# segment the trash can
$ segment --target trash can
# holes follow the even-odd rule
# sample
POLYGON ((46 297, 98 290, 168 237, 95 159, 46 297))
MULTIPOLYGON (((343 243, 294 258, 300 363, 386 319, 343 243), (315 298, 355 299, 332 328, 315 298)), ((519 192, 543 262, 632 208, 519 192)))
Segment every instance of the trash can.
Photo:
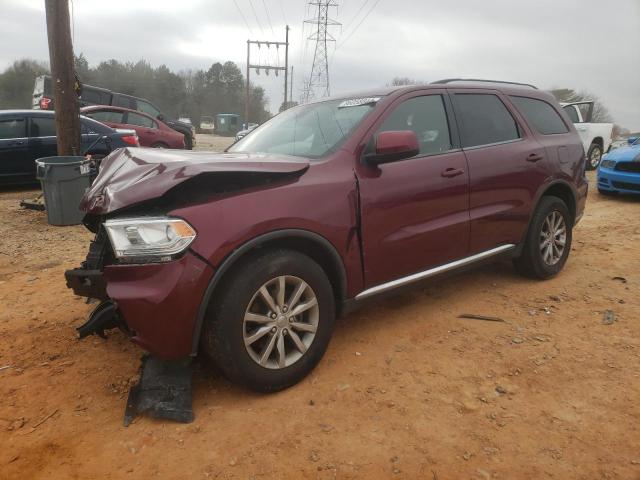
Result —
POLYGON ((85 213, 78 208, 85 191, 90 187, 90 161, 81 156, 55 156, 36 159, 37 171, 37 178, 40 182, 43 190, 48 223, 52 225, 75 225, 81 223, 85 213))

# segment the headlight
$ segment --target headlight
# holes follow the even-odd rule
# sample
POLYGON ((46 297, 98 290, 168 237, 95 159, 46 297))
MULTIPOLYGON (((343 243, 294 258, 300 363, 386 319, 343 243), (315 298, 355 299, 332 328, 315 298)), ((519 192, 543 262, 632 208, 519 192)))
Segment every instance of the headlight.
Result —
POLYGON ((602 160, 601 164, 601 168, 606 168, 613 169, 615 166, 616 165, 616 161, 612 160, 602 160))
POLYGON ((141 263, 164 262, 172 260, 179 254, 185 251, 196 237, 196 232, 188 223, 180 219, 165 217, 143 217, 139 218, 127 218, 108 220, 104 223, 115 255, 123 263, 141 263))

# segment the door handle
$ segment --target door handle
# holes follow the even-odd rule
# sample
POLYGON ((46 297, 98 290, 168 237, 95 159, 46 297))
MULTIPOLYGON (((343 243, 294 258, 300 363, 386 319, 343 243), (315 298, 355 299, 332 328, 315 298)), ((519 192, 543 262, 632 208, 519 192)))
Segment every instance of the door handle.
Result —
POLYGON ((536 153, 533 153, 529 155, 526 160, 530 162, 536 162, 543 159, 543 156, 540 155, 536 153))
POLYGON ((464 169, 448 168, 441 173, 442 178, 443 177, 448 178, 454 177, 460 175, 464 173, 464 169))

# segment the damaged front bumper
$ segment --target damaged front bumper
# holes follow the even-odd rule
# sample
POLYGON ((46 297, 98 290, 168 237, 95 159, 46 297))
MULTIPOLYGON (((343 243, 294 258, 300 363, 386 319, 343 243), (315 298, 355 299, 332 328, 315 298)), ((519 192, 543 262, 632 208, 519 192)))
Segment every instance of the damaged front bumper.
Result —
POLYGON ((171 359, 186 357, 192 353, 192 342, 199 308, 214 270, 204 261, 189 251, 180 258, 166 263, 138 264, 109 264, 106 240, 99 235, 92 244, 87 259, 80 268, 65 271, 66 284, 77 295, 100 300, 100 304, 90 315, 86 323, 78 328, 80 339, 93 333, 103 336, 104 330, 118 327, 130 334, 132 341, 157 357, 171 359))

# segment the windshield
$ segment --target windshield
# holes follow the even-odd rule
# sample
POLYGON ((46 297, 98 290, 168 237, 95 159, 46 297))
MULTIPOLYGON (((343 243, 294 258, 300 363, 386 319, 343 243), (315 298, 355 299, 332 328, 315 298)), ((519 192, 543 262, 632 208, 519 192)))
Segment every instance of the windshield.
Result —
POLYGON ((228 152, 259 153, 269 153, 316 158, 323 157, 335 149, 375 106, 380 97, 343 100, 336 100, 300 106, 285 111, 254 130, 249 134, 229 148, 228 152))

